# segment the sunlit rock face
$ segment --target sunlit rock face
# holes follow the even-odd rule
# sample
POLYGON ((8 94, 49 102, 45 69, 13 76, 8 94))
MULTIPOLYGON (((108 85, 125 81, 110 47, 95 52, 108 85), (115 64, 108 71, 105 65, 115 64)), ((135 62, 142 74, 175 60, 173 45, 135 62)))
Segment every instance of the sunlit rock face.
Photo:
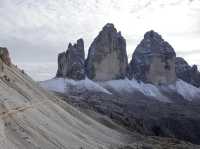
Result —
POLYGON ((200 87, 200 72, 199 72, 197 67, 198 66, 194 65, 191 67, 183 58, 179 57, 177 57, 176 60, 176 73, 177 77, 197 87, 200 87))
POLYGON ((61 77, 68 78, 76 80, 80 80, 85 79, 85 61, 84 44, 83 39, 79 39, 76 44, 73 45, 70 43, 66 52, 60 53, 58 56, 58 68, 56 77, 61 77))
POLYGON ((175 65, 176 55, 175 51, 169 43, 163 40, 161 36, 157 33, 153 31, 149 31, 144 35, 144 39, 141 42, 137 47, 133 54, 132 59, 128 68, 129 74, 128 74, 130 79, 135 78, 138 80, 145 82, 150 83, 157 85, 162 85, 170 84, 176 81, 175 65))
POLYGON ((104 81, 116 79, 121 79, 125 78, 128 64, 128 60, 126 50, 126 42, 124 38, 122 37, 121 33, 117 31, 113 24, 106 24, 103 28, 103 29, 95 39, 91 45, 89 49, 88 57, 86 63, 86 69, 88 77, 93 80, 100 81, 104 81))
POLYGON ((11 65, 11 59, 10 58, 8 49, 4 47, 0 47, 0 57, 3 62, 9 66, 11 65))

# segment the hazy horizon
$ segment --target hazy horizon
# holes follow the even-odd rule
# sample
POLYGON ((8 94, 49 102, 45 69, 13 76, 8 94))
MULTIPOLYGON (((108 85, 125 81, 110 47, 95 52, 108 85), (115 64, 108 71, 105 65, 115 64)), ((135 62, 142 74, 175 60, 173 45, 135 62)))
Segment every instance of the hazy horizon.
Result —
POLYGON ((183 56, 191 65, 194 64, 200 65, 200 16, 200 0, 165 0, 161 1, 157 0, 92 0, 85 1, 77 0, 60 0, 56 1, 50 0, 43 1, 39 0, 0 0, 0 24, 1 28, 0 45, 9 49, 13 62, 26 71, 36 80, 45 80, 55 76, 57 69, 57 54, 66 50, 69 42, 73 43, 79 38, 83 38, 85 42, 85 48, 86 56, 90 44, 98 34, 99 32, 106 23, 113 23, 119 32, 120 30, 127 43, 127 51, 129 58, 131 58, 133 51, 142 39, 145 32, 153 29, 155 31, 162 35, 164 39, 170 43, 177 53, 177 56, 183 56))

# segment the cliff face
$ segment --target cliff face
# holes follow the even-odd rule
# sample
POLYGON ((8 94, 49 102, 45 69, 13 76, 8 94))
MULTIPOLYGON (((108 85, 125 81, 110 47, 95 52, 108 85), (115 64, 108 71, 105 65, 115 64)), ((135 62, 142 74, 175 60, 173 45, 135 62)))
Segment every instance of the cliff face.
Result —
POLYGON ((67 51, 59 54, 58 57, 58 69, 56 77, 67 78, 78 80, 82 80, 86 77, 92 80, 97 81, 104 81, 124 79, 127 77, 131 80, 134 79, 146 83, 150 83, 156 85, 169 85, 175 83, 177 79, 181 79, 197 87, 200 87, 200 74, 196 66, 189 66, 186 61, 185 61, 180 58, 176 58, 176 54, 172 46, 168 42, 163 39, 161 35, 152 30, 145 33, 144 37, 133 53, 131 62, 128 65, 128 60, 126 50, 126 42, 121 33, 117 31, 113 24, 106 24, 92 43, 89 49, 87 59, 85 60, 84 48, 84 44, 82 39, 78 40, 76 45, 69 44, 67 51))
POLYGON ((135 78, 138 80, 145 82, 151 83, 156 85, 165 84, 170 84, 175 82, 176 80, 175 65, 175 61, 176 55, 174 49, 165 41, 162 38, 159 34, 153 31, 148 31, 144 36, 144 38, 139 45, 138 45, 133 54, 132 59, 129 65, 129 75, 130 79, 135 78))
POLYGON ((81 80, 85 78, 85 61, 84 44, 83 39, 79 39, 76 44, 73 45, 70 43, 66 52, 60 53, 58 56, 58 68, 56 77, 60 77, 69 78, 76 80, 81 80))
POLYGON ((95 39, 91 45, 89 49, 89 51, 86 65, 87 73, 88 77, 93 80, 102 81, 112 80, 115 79, 121 79, 125 78, 126 74, 127 64, 128 66, 128 60, 126 50, 126 42, 124 38, 122 37, 121 33, 117 31, 113 24, 108 24, 103 27, 103 29, 95 39))

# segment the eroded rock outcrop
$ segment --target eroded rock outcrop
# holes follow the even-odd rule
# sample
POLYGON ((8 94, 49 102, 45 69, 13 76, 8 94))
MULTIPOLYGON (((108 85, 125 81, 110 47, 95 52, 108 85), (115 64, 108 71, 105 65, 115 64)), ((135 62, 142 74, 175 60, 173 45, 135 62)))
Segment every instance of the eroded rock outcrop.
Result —
POLYGON ((198 69, 196 65, 194 65, 191 67, 183 58, 179 57, 177 57, 176 60, 176 74, 178 78, 182 79, 182 80, 191 84, 197 87, 200 87, 200 71, 199 73, 198 69))
POLYGON ((129 71, 129 78, 132 79, 133 77, 141 81, 151 83, 156 85, 165 84, 169 84, 175 82, 176 78, 175 68, 175 64, 176 54, 174 50, 170 44, 162 39, 161 35, 153 31, 149 31, 144 35, 144 39, 141 42, 137 47, 133 54, 132 59, 130 63, 128 71, 129 71))
POLYGON ((8 65, 9 67, 11 64, 11 59, 10 58, 8 49, 4 47, 0 47, 0 57, 4 63, 8 65))
POLYGON ((85 78, 85 61, 84 44, 83 39, 79 39, 76 44, 73 45, 70 43, 66 52, 60 53, 58 56, 58 68, 56 77, 61 77, 68 78, 76 80, 81 80, 85 78))
POLYGON ((89 49, 88 58, 87 57, 86 68, 87 74, 90 79, 98 81, 104 81, 116 79, 120 79, 125 78, 127 69, 128 61, 126 50, 126 42, 124 38, 122 37, 121 33, 117 31, 113 24, 108 24, 103 27, 103 29, 95 39, 91 45, 89 49))

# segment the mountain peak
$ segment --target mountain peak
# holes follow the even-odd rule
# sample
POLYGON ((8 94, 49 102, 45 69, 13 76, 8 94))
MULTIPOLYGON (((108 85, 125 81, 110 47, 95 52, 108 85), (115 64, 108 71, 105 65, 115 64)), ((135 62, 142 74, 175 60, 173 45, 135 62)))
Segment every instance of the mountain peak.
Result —
POLYGON ((175 60, 176 54, 172 46, 162 38, 162 36, 156 32, 152 30, 149 31, 144 34, 144 38, 137 47, 134 52, 132 58, 131 62, 129 66, 129 77, 131 78, 135 77, 136 79, 158 85, 159 84, 170 84, 175 82, 176 80, 175 67, 175 60))
POLYGON ((107 23, 103 28, 101 32, 99 33, 102 34, 100 33, 105 34, 118 34, 117 30, 114 25, 115 24, 109 23, 107 23))
POLYGON ((128 64, 128 60, 126 50, 126 42, 124 38, 122 37, 121 32, 117 32, 117 30, 114 26, 113 24, 109 23, 104 26, 102 31, 100 32, 92 43, 89 49, 86 67, 88 77, 93 80, 103 81, 115 79, 120 79, 125 77, 126 75, 126 69, 128 64))
POLYGON ((115 28, 113 23, 107 23, 103 28, 103 29, 110 28, 115 28))
POLYGON ((144 39, 158 39, 163 40, 161 35, 153 30, 149 30, 151 31, 146 32, 144 36, 144 39))
POLYGON ((84 43, 83 39, 78 39, 76 44, 71 45, 73 44, 69 43, 68 48, 66 52, 62 52, 62 53, 58 55, 58 64, 57 77, 67 77, 76 80, 80 80, 85 78, 85 72, 84 68, 85 62, 84 43))

